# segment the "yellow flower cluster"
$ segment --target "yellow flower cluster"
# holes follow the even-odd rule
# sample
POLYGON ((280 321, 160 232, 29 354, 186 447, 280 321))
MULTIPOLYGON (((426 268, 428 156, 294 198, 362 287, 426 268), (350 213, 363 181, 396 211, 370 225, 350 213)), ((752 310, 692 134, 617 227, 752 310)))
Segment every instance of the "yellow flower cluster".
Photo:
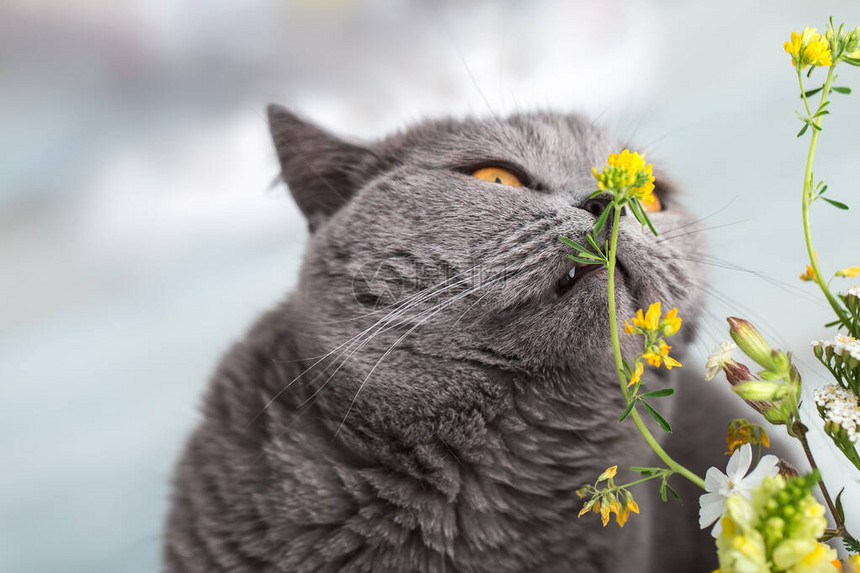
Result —
POLYGON ((653 367, 659 367, 663 364, 669 370, 683 365, 668 354, 672 347, 668 345, 663 338, 672 336, 677 333, 683 320, 678 316, 677 308, 673 308, 663 316, 660 301, 650 305, 647 311, 637 310, 636 315, 629 321, 625 321, 625 327, 623 331, 628 334, 641 334, 645 336, 645 348, 643 354, 637 358, 628 385, 628 387, 640 382, 644 367, 643 360, 653 367))
POLYGON ((653 193, 654 187, 654 177, 652 173, 652 164, 645 164, 644 155, 625 149, 619 154, 610 154, 607 160, 607 165, 599 173, 596 168, 592 168, 592 172, 601 191, 609 191, 617 193, 625 193, 628 197, 637 199, 646 204, 652 203, 657 199, 653 193))
POLYGON ((635 316, 629 322, 625 320, 625 325, 624 332, 630 334, 645 331, 659 332, 664 336, 669 337, 675 334, 680 328, 682 320, 677 314, 677 308, 673 308, 662 317, 661 302, 658 301, 651 304, 645 313, 642 309, 638 309, 635 316))
POLYGON ((788 481, 779 476, 765 478, 749 500, 739 495, 732 495, 726 501, 726 511, 721 520, 722 530, 717 542, 720 571, 724 573, 835 573, 839 570, 836 551, 817 540, 824 532, 826 526, 825 509, 809 492, 818 477, 808 476, 788 481))
POLYGON ((814 269, 810 265, 806 265, 805 271, 799 276, 800 280, 807 281, 814 281, 816 276, 814 269))
POLYGON ((850 556, 844 560, 844 564, 843 571, 846 573, 860 573, 860 554, 855 554, 850 556))
POLYGON ((770 442, 769 437, 763 428, 744 419, 734 419, 729 421, 727 429, 727 444, 728 450, 725 455, 730 455, 744 444, 759 445, 766 447, 770 447, 770 442))
MULTIPOLYGON (((836 272, 834 276, 839 277, 856 277, 860 272, 860 267, 856 266, 842 268, 836 272)), ((814 281, 816 276, 814 269, 810 265, 806 265, 805 271, 799 276, 800 280, 807 281, 814 281)))
POLYGON ((827 39, 816 33, 816 28, 805 28, 801 34, 794 30, 791 34, 790 40, 784 43, 784 48, 787 53, 791 55, 792 64, 800 70, 808 66, 822 66, 827 67, 832 65, 830 45, 827 39))
POLYGON ((591 511, 600 514, 603 527, 608 524, 611 513, 615 514, 618 525, 622 528, 628 519, 631 512, 639 515, 639 508, 631 493, 622 486, 615 486, 613 479, 617 471, 617 465, 607 469, 598 477, 597 482, 608 481, 606 489, 600 489, 593 485, 588 484, 576 491, 580 499, 591 496, 581 509, 578 515, 580 517, 591 511))

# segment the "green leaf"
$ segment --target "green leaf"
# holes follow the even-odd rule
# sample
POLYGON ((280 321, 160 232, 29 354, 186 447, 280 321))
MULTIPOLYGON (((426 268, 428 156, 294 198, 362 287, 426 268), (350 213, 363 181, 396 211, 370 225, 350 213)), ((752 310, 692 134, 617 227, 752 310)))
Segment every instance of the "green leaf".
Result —
POLYGON ((655 473, 658 468, 641 467, 637 466, 631 466, 629 469, 630 471, 639 473, 645 475, 650 475, 655 473))
POLYGON ((860 59, 844 56, 843 55, 842 60, 850 65, 856 66, 860 66, 860 59))
POLYGON ((801 98, 806 97, 810 97, 815 94, 819 92, 823 89, 823 86, 820 86, 820 87, 804 92, 804 94, 800 96, 801 98))
POLYGON ((807 73, 807 78, 811 77, 811 75, 815 68, 815 66, 811 66, 808 72, 807 73))
POLYGON ((672 431, 670 425, 666 419, 655 409, 647 402, 643 400, 640 400, 643 405, 656 421, 661 428, 668 433, 672 431))
POLYGON ((849 206, 841 202, 830 199, 825 197, 821 197, 823 200, 837 208, 843 210, 849 210, 849 206))
POLYGON ((665 389, 660 389, 648 392, 640 395, 640 398, 651 397, 664 397, 672 395, 674 393, 674 389, 670 388, 663 388, 665 389))
POLYGON ((667 500, 667 496, 666 492, 667 484, 665 480, 661 482, 659 493, 660 493, 661 501, 666 502, 667 500))
POLYGON ((625 374, 629 377, 631 370, 628 362, 624 359, 622 359, 622 364, 625 374))
POLYGON ((613 207, 608 206, 601 214, 595 222, 594 227, 594 233, 598 235, 603 228, 609 216, 610 212, 613 207))
POLYGON ((595 259, 587 259, 579 256, 573 255, 568 255, 569 259, 581 264, 588 265, 598 264, 595 259))
POLYGON ((819 110, 814 116, 815 118, 830 114, 829 110, 819 110))
POLYGON ((848 87, 840 86, 834 86, 833 88, 832 86, 832 91, 842 94, 850 94, 852 90, 848 87))
POLYGON ((604 191, 599 189, 595 191, 594 191, 590 194, 589 199, 594 198, 604 193, 604 191))
POLYGON ((841 498, 844 492, 844 486, 840 491, 835 500, 835 509, 838 516, 840 522, 844 522, 844 510, 841 498))
POLYGON ((641 211, 638 207, 637 201, 634 199, 630 201, 630 209, 634 216, 640 224, 641 224, 643 228, 646 224, 643 215, 641 211))
POLYGON ((670 486, 669 486, 667 482, 666 487, 666 488, 673 496, 674 497, 679 500, 681 499, 678 493, 670 486))
POLYGON ((830 322, 824 325, 825 328, 827 328, 835 326, 841 323, 841 320, 837 319, 837 320, 830 322))
POLYGON ((640 202, 638 200, 634 200, 638 210, 639 210, 641 217, 644 219, 645 223, 650 230, 654 236, 658 236, 658 233, 651 222, 648 216, 640 202))
POLYGON ((618 420, 618 422, 623 422, 630 414, 636 402, 636 398, 632 398, 628 403, 618 420))
POLYGON ((798 138, 805 134, 809 127, 809 123, 805 123, 804 125, 798 133, 797 136, 798 138))
POLYGON ((603 254, 599 246, 596 242, 594 238, 591 233, 586 234, 586 238, 589 243, 594 249, 596 253, 600 253, 601 255, 603 254))
POLYGON ((603 257, 601 257, 589 251, 581 251, 577 252, 575 256, 586 259, 594 263, 603 261, 603 257))
POLYGON ((827 185, 824 185, 819 192, 819 195, 823 195, 826 191, 828 187, 827 185))
POLYGON ((822 128, 815 123, 814 122, 810 124, 814 130, 818 131, 822 131, 822 128))
POLYGON ((559 240, 568 246, 575 249, 580 252, 590 253, 588 248, 573 240, 567 237, 560 237, 559 240))

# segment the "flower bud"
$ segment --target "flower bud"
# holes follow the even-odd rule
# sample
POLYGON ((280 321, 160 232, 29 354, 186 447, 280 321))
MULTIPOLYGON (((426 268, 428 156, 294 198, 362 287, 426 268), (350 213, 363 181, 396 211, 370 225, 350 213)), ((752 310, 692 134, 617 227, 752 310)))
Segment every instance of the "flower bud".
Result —
POLYGON ((757 401, 766 401, 770 402, 781 399, 787 392, 786 385, 780 383, 774 382, 751 380, 739 384, 733 387, 733 390, 739 395, 746 400, 757 401))
POLYGON ((757 363, 766 369, 776 370, 772 354, 773 350, 762 336, 750 322, 736 317, 729 317, 727 320, 730 326, 730 334, 732 338, 738 346, 743 352, 757 363))
POLYGON ((597 479, 598 482, 609 479, 614 478, 617 472, 617 464, 606 469, 597 479))
POLYGON ((778 463, 778 467, 779 475, 787 479, 791 479, 795 478, 799 476, 799 472, 791 464, 781 458, 778 463))
POLYGON ((755 380, 756 378, 750 371, 746 365, 730 360, 723 364, 723 370, 725 373, 727 379, 732 386, 748 381, 755 380))
POLYGON ((791 364, 790 358, 787 353, 777 350, 773 350, 771 353, 771 358, 774 366, 773 370, 778 373, 781 373, 789 371, 791 364))
POLYGON ((822 359, 824 352, 823 346, 820 341, 816 341, 812 346, 815 357, 820 360, 822 359))

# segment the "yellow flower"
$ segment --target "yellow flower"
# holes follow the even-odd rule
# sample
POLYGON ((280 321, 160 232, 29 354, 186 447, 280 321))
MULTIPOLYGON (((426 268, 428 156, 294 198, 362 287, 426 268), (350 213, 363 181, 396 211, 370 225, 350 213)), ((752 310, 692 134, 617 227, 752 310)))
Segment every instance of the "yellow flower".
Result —
POLYGON ((792 573, 806 573, 837 572, 838 570, 833 563, 837 558, 837 552, 830 547, 819 542, 812 551, 808 553, 792 566, 789 570, 792 573))
POLYGON ((836 272, 836 276, 841 277, 856 277, 860 271, 860 267, 856 266, 844 268, 836 272))
POLYGON ((620 512, 616 514, 616 520, 619 526, 622 528, 628 519, 631 512, 639 514, 639 508, 632 495, 629 491, 625 490, 623 491, 625 498, 624 505, 620 512))
POLYGON ((792 65, 802 69, 810 65, 815 66, 832 66, 830 46, 829 42, 820 35, 816 33, 816 28, 805 28, 801 34, 794 30, 791 34, 790 41, 784 42, 784 48, 787 53, 791 55, 792 65))
POLYGON ((846 569, 846 573, 860 573, 860 554, 856 554, 848 557, 845 561, 846 569))
POLYGON ((630 334, 634 334, 635 332, 635 328, 629 322, 625 320, 625 327, 623 330, 624 333, 630 334))
POLYGON ((600 508, 601 521, 604 528, 608 523, 610 516, 610 512, 611 510, 608 504, 603 504, 600 508))
POLYGON ((608 468, 599 476, 597 480, 598 482, 609 479, 614 478, 617 472, 617 464, 608 468))
POLYGON ((668 355, 669 350, 673 347, 666 343, 662 339, 658 342, 660 353, 662 356, 665 365, 668 370, 670 370, 674 367, 682 367, 681 363, 676 360, 668 355))
POLYGON ((632 320, 633 325, 641 328, 644 330, 649 330, 654 331, 658 329, 661 312, 661 305, 660 301, 650 304, 647 313, 643 313, 642 309, 637 310, 637 314, 632 320))
POLYGON ((680 328, 682 322, 681 318, 677 316, 677 308, 672 308, 665 316, 660 323, 661 328, 664 336, 670 337, 677 333, 680 328))
POLYGON ((727 428, 727 436, 726 438, 728 450, 725 455, 730 455, 744 444, 758 445, 759 444, 765 447, 770 447, 769 437, 763 428, 744 419, 734 419, 729 421, 727 428))
POLYGON ((644 363, 640 361, 637 361, 632 374, 629 382, 628 387, 633 385, 639 382, 642 374, 644 370, 644 363))
POLYGON ((662 356, 652 350, 649 350, 642 355, 642 358, 650 365, 654 367, 659 367, 662 362, 662 356))
POLYGON ((806 271, 799 276, 800 280, 807 281, 815 281, 815 274, 814 270, 810 265, 806 265, 806 271))
POLYGON ((592 168, 593 175, 597 181, 599 190, 610 191, 625 191, 629 197, 638 199, 644 203, 652 203, 657 198, 653 195, 654 179, 652 172, 652 165, 645 163, 644 155, 624 149, 620 154, 610 154, 607 160, 607 164, 600 173, 596 168, 592 168))

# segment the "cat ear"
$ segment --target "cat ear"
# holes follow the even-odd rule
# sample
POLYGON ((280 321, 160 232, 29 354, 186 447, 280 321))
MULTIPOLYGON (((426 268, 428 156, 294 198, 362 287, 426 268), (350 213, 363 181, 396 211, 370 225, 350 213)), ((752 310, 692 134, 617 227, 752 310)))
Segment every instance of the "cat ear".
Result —
POLYGON ((348 201, 372 173, 376 158, 372 151, 364 147, 346 142, 312 124, 301 119, 282 106, 272 104, 267 109, 270 128, 275 147, 280 161, 282 176, 297 204, 307 219, 311 233, 348 201))

